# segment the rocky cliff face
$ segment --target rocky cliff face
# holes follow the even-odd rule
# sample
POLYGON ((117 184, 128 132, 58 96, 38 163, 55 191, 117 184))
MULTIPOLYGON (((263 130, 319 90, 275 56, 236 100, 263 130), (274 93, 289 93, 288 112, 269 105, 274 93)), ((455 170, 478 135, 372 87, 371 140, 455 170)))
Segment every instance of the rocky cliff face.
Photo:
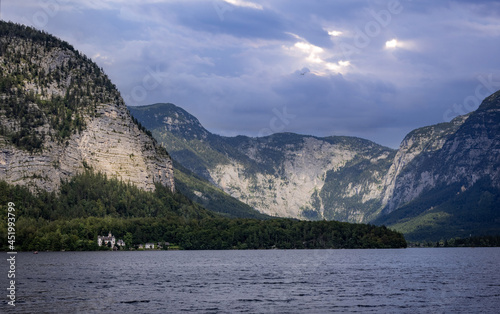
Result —
POLYGON ((52 191, 57 189, 61 181, 89 168, 131 183, 145 190, 153 190, 156 182, 174 189, 173 170, 171 158, 162 147, 133 121, 116 88, 96 65, 67 44, 49 35, 24 27, 8 23, 0 23, 0 66, 2 73, 0 81, 0 179, 12 184, 28 185, 34 189, 40 188, 52 191))
POLYGON ((385 171, 384 167, 388 167, 387 159, 392 160, 394 151, 371 142, 357 138, 343 137, 320 138, 291 134, 277 134, 266 138, 245 138, 235 143, 229 140, 229 143, 257 164, 253 172, 244 171, 244 166, 233 162, 213 168, 210 173, 215 182, 230 194, 263 212, 272 215, 305 219, 331 219, 361 222, 369 218, 366 213, 374 210, 371 200, 379 198, 384 189, 380 183, 385 171), (348 175, 359 177, 355 181, 347 180, 348 175))
POLYGON ((422 191, 424 186, 421 185, 409 190, 403 195, 395 195, 395 191, 401 190, 402 177, 408 176, 408 172, 402 173, 406 169, 408 165, 412 166, 411 162, 417 157, 422 158, 422 156, 431 155, 442 148, 447 139, 455 133, 458 129, 467 119, 469 115, 464 116, 460 116, 448 123, 442 123, 437 125, 429 126, 417 129, 409 133, 402 142, 391 166, 385 178, 386 190, 384 194, 382 203, 386 206, 385 212, 389 213, 401 205, 417 197, 422 191))
MULTIPOLYGON (((283 217, 305 218, 307 211, 313 209, 314 195, 323 187, 327 171, 341 167, 345 162, 352 159, 356 154, 355 150, 345 149, 341 147, 313 137, 297 137, 293 142, 280 147, 273 143, 282 140, 272 137, 264 139, 248 139, 237 147, 241 152, 253 160, 259 169, 250 173, 246 173, 244 164, 235 160, 225 164, 220 164, 213 168, 209 169, 210 174, 213 181, 231 195, 266 214, 283 217), (282 162, 275 162, 269 169, 263 170, 268 165, 269 151, 273 151, 273 155, 279 155, 282 162)), ((319 217, 323 217, 323 212, 319 211, 319 217)))
MULTIPOLYGON (((460 186, 455 193, 462 193, 473 186, 477 181, 487 179, 493 187, 500 188, 500 90, 484 100, 478 110, 466 116, 459 117, 446 125, 441 137, 434 138, 428 135, 422 138, 430 138, 431 149, 424 149, 413 157, 402 170, 393 177, 393 183, 390 193, 386 195, 387 205, 384 212, 388 214, 400 206, 413 200, 420 196, 425 192, 437 187, 449 186, 458 183, 460 186)), ((416 134, 409 134, 402 145, 414 138, 416 134)), ((403 155, 406 150, 400 149, 403 155)), ((428 145, 420 145, 420 147, 428 147, 428 145)))

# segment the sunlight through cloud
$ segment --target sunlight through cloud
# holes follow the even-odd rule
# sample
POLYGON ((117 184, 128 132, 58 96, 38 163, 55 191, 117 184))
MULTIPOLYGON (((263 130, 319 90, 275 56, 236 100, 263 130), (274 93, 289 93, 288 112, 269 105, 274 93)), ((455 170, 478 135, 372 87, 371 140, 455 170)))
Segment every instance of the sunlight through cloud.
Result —
POLYGON ((389 41, 386 41, 385 46, 386 48, 391 49, 389 48, 394 48, 398 47, 398 41, 395 39, 393 39, 389 41))
POLYGON ((284 47, 286 50, 298 52, 300 54, 294 56, 301 58, 303 64, 305 62, 306 66, 311 69, 311 73, 318 76, 326 76, 333 72, 338 73, 342 73, 346 71, 347 67, 351 65, 350 61, 345 60, 341 60, 337 62, 332 62, 326 61, 332 57, 326 50, 320 47, 314 45, 305 41, 300 41, 295 43, 293 47, 288 48, 284 47))
POLYGON ((241 0, 223 0, 226 2, 233 5, 241 7, 253 8, 254 9, 263 10, 263 9, 262 5, 247 1, 241 0))
POLYGON ((330 31, 328 31, 328 34, 333 37, 337 37, 343 34, 343 32, 334 30, 330 31))

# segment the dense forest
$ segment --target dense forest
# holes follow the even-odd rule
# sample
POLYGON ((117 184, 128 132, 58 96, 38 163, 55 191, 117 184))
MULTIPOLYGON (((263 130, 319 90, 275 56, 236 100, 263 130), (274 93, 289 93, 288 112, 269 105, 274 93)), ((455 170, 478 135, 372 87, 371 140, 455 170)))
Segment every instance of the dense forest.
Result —
MULTIPOLYGON (((466 239, 475 238, 484 240, 488 236, 498 235, 500 230, 498 223, 500 221, 499 214, 500 195, 498 189, 493 187, 491 180, 483 178, 475 182, 473 186, 460 193, 455 192, 461 190, 462 183, 449 184, 440 186, 428 191, 416 201, 410 202, 388 215, 379 218, 373 221, 374 224, 386 225, 405 234, 405 238, 411 242, 425 243, 430 242, 435 244, 437 240, 448 240, 450 245, 455 242, 451 239, 466 239)), ((470 244, 472 246, 479 246, 480 240, 470 244)), ((486 242, 484 246, 489 246, 486 242)))
MULTIPOLYGON (((161 185, 157 186, 155 192, 147 192, 125 183, 88 170, 83 173, 62 184, 60 191, 50 193, 43 190, 34 195, 27 188, 0 182, 0 199, 1 209, 0 220, 7 222, 7 205, 10 201, 15 204, 16 222, 15 226, 16 238, 16 250, 97 250, 97 236, 111 232, 118 238, 124 239, 128 248, 136 248, 140 243, 153 242, 168 242, 184 249, 269 249, 273 248, 286 249, 319 248, 394 248, 407 247, 403 235, 383 227, 361 224, 354 224, 331 221, 302 221, 287 219, 229 219, 206 210, 179 193, 173 193, 161 185)), ((7 223, 2 223, 0 229, 0 248, 7 250, 7 223)))

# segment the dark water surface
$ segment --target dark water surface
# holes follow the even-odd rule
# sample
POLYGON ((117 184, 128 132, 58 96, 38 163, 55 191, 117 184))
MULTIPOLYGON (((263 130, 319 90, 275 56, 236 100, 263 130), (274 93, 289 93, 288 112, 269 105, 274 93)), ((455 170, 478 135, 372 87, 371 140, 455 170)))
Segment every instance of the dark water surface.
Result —
POLYGON ((384 313, 500 313, 500 248, 431 248, 426 249, 378 250, 302 250, 232 251, 160 251, 138 252, 64 252, 18 253, 16 268, 16 310, 7 304, 7 253, 1 253, 4 257, 1 267, 2 298, 0 313, 181 313, 185 312, 214 313, 331 313, 339 312, 384 313))

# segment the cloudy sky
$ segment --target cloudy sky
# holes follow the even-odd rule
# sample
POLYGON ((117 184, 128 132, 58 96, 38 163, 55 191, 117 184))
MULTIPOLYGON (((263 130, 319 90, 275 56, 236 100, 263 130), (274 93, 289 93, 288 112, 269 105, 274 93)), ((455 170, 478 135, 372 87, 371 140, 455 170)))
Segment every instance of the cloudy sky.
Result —
POLYGON ((383 1, 331 0, 97 0, 85 1, 63 0, 2 0, 1 5, 1 19, 29 25, 46 31, 68 42, 99 64, 117 86, 128 105, 144 105, 159 102, 171 102, 194 114, 206 128, 215 133, 227 136, 239 135, 262 136, 277 132, 292 132, 319 136, 348 135, 366 138, 395 149, 407 133, 415 128, 447 121, 457 115, 474 110, 483 98, 500 88, 500 1, 439 1, 395 0, 383 1))

